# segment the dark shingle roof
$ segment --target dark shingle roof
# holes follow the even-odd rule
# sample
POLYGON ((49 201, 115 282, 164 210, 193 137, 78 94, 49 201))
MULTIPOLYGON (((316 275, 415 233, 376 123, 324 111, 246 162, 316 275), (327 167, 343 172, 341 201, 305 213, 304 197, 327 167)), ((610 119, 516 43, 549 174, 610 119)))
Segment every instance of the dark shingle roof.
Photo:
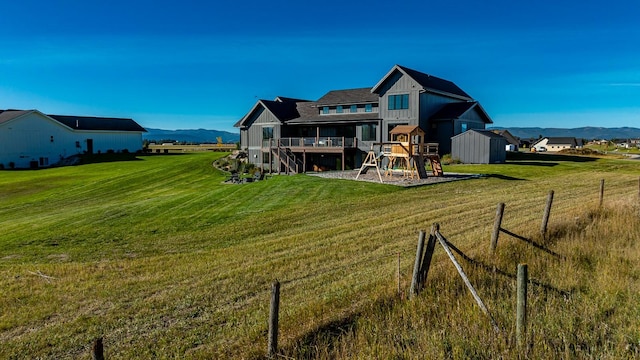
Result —
POLYGON ((289 120, 299 116, 296 107, 296 102, 292 101, 282 102, 277 101, 261 100, 261 103, 270 111, 281 121, 289 120))
POLYGON ((279 96, 277 96, 275 100, 275 101, 286 102, 303 102, 310 101, 310 100, 294 98, 279 96))
MULTIPOLYGON (((81 116, 56 115, 44 115, 70 128, 77 130, 91 130, 114 131, 134 131, 147 132, 144 128, 131 119, 121 118, 91 117, 81 116)), ((0 110, 0 124, 30 112, 35 112, 41 114, 38 110, 0 110)))
POLYGON ((379 116, 378 113, 365 113, 325 115, 319 115, 319 109, 320 105, 316 102, 298 102, 296 105, 300 117, 287 121, 287 124, 320 124, 342 122, 358 122, 379 120, 379 116))
POLYGON ((511 144, 518 146, 520 145, 520 143, 519 139, 512 135, 508 130, 504 129, 492 129, 493 132, 504 137, 511 144))
POLYGON ((91 130, 114 131, 135 131, 146 132, 146 130, 132 119, 120 118, 91 117, 79 116, 56 115, 46 115, 51 118, 75 130, 91 130))
POLYGON ((577 139, 574 137, 548 137, 547 145, 563 145, 570 144, 574 146, 577 146, 577 139))
POLYGON ((374 93, 379 93, 381 86, 387 82, 391 78, 393 74, 398 73, 408 76, 418 83, 422 88, 424 90, 429 91, 464 100, 473 100, 470 95, 469 95, 452 82, 447 80, 424 73, 398 65, 395 65, 370 91, 374 93))
MULTIPOLYGON (((298 117, 299 114, 296 108, 297 100, 291 98, 277 97, 276 100, 259 100, 252 108, 249 112, 234 124, 234 127, 241 127, 245 126, 245 122, 250 119, 253 113, 258 109, 262 107, 271 112, 278 120, 282 122, 298 117)), ((298 100, 302 103, 306 103, 308 100, 298 100)))
POLYGON ((358 89, 336 90, 330 91, 319 99, 316 103, 319 105, 342 105, 368 103, 377 103, 379 100, 378 94, 371 93, 371 88, 356 88, 358 89))
POLYGON ((465 92, 455 84, 453 82, 424 73, 411 69, 398 65, 396 66, 401 69, 408 75, 415 80, 424 88, 452 94, 465 97, 471 99, 471 96, 465 92))
POLYGON ((431 120, 437 121, 438 120, 449 120, 458 118, 468 111, 478 103, 474 102, 455 102, 453 103, 449 103, 444 105, 441 109, 431 116, 431 120))

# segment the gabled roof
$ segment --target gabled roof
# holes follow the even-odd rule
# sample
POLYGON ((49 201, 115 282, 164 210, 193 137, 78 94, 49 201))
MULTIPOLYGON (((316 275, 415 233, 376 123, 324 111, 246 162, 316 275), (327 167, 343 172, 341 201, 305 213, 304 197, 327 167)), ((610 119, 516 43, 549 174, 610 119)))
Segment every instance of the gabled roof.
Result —
POLYGON ((489 138, 507 140, 504 137, 491 131, 492 130, 480 129, 470 129, 463 133, 461 133, 452 137, 452 139, 458 137, 474 132, 489 138))
POLYGON ((400 72, 404 75, 408 76, 418 83, 424 90, 464 100, 472 100, 471 96, 469 95, 456 85, 453 82, 414 70, 399 65, 395 65, 371 90, 372 93, 378 93, 381 86, 388 80, 390 76, 396 72, 400 72))
POLYGON ((403 134, 416 135, 420 135, 424 136, 426 134, 425 133, 419 126, 415 125, 399 125, 394 127, 390 132, 389 130, 389 134, 403 134))
MULTIPOLYGON (((247 125, 246 123, 258 109, 262 108, 270 112, 277 119, 282 122, 295 118, 299 116, 296 107, 297 102, 293 100, 285 101, 281 100, 287 98, 280 98, 280 100, 258 100, 251 110, 242 118, 234 124, 234 127, 241 127, 247 125)), ((305 99, 301 103, 307 102, 305 99)))
POLYGON ((356 88, 358 89, 334 90, 330 91, 319 99, 316 103, 323 106, 330 105, 344 105, 368 103, 376 103, 379 101, 379 97, 375 94, 371 92, 370 88, 356 88))
POLYGON ((446 104, 443 107, 430 117, 430 121, 448 121, 458 119, 464 115, 464 114, 473 109, 477 109, 478 113, 485 123, 493 123, 493 122, 478 102, 455 102, 446 104))
POLYGON ((569 144, 575 146, 577 146, 577 139, 574 137, 547 137, 548 141, 547 140, 547 145, 564 145, 569 144))
POLYGON ((0 110, 0 123, 8 121, 29 113, 38 113, 72 129, 77 130, 119 131, 147 132, 144 128, 131 119, 121 118, 90 117, 80 116, 54 115, 46 115, 37 110, 0 110))
POLYGON ((274 101, 281 102, 305 102, 309 101, 309 100, 293 98, 280 96, 277 96, 274 100, 274 101))
POLYGON ((497 134, 502 136, 511 144, 518 146, 520 145, 520 143, 519 139, 512 135, 508 130, 504 129, 494 129, 490 131, 492 131, 497 134))
POLYGON ((85 130, 118 131, 147 132, 144 128, 131 119, 125 118, 116 118, 94 117, 79 116, 57 115, 46 115, 74 130, 85 130))
POLYGON ((339 122, 343 123, 347 122, 380 121, 378 112, 346 114, 324 115, 319 115, 319 106, 317 102, 298 102, 296 106, 299 117, 294 119, 288 120, 286 124, 325 124, 339 122))
POLYGON ((0 110, 0 124, 1 124, 8 121, 23 115, 30 112, 35 111, 33 110, 0 110))

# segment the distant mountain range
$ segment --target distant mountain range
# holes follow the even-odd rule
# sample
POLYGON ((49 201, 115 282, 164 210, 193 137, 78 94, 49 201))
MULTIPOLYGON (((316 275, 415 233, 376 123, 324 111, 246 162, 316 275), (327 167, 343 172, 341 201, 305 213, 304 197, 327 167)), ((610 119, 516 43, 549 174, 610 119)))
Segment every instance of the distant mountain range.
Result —
POLYGON ((161 141, 166 142, 170 141, 192 143, 217 143, 217 138, 221 137, 223 143, 235 143, 239 141, 240 137, 239 133, 233 133, 225 131, 198 129, 188 130, 190 129, 180 130, 164 130, 160 129, 146 128, 147 133, 143 133, 143 140, 148 140, 151 142, 156 142, 161 141))
MULTIPOLYGON (((585 127, 566 129, 567 128, 511 127, 503 128, 491 127, 488 129, 506 129, 513 135, 525 139, 544 137, 573 137, 590 140, 595 139, 623 139, 640 138, 640 128, 625 127, 617 128, 593 127, 585 127)), ((171 141, 193 143, 217 143, 217 138, 221 137, 223 143, 237 143, 240 139, 240 134, 224 131, 200 129, 186 130, 167 130, 147 128, 148 133, 143 133, 143 140, 156 141, 171 141)))
POLYGON ((492 127, 488 129, 506 129, 513 135, 522 139, 526 139, 544 137, 574 137, 580 139, 594 140, 595 139, 636 139, 640 138, 640 128, 625 127, 617 128, 593 127, 584 127, 567 129, 565 128, 543 128, 533 127, 529 128, 519 127, 510 127, 504 128, 492 127))

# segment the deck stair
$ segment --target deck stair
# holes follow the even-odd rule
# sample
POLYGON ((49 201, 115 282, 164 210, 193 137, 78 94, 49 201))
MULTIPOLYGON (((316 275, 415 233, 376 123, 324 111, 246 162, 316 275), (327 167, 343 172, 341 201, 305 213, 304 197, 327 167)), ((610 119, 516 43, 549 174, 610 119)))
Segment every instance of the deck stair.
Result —
POLYGON ((298 159, 292 151, 288 148, 280 147, 272 148, 272 153, 278 158, 280 162, 285 168, 285 173, 290 174, 297 174, 303 170, 303 166, 302 161, 298 159))

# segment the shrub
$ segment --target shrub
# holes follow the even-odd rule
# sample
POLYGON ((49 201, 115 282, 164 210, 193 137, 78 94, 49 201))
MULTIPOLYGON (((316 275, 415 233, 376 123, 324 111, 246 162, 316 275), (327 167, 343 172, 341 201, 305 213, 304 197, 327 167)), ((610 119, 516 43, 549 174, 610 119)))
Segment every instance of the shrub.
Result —
POLYGON ((241 163, 239 168, 241 173, 246 173, 253 174, 255 171, 255 165, 252 163, 241 163))
POLYGON ((15 164, 12 160, 10 163, 9 161, 9 167, 10 169, 14 169, 15 168, 15 164))
POLYGON ((461 162, 459 159, 455 158, 452 157, 451 154, 446 154, 442 156, 441 160, 442 164, 448 165, 453 164, 460 164, 461 162))

